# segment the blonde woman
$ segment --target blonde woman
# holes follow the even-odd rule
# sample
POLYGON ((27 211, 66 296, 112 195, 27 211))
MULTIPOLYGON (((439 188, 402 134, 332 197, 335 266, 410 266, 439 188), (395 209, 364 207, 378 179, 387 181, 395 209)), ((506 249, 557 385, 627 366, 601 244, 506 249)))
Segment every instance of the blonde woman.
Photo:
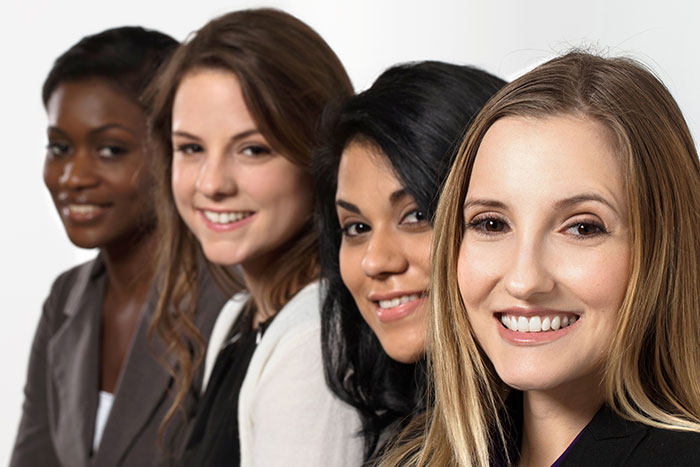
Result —
POLYGON ((628 465, 641 466, 696 465, 700 456, 700 237, 696 234, 700 218, 700 166, 693 141, 679 108, 664 85, 642 66, 626 58, 606 59, 577 51, 550 61, 506 86, 482 111, 467 136, 449 176, 437 211, 432 292, 431 344, 435 402, 426 430, 404 438, 404 443, 384 458, 387 465, 507 465, 530 466, 628 465))

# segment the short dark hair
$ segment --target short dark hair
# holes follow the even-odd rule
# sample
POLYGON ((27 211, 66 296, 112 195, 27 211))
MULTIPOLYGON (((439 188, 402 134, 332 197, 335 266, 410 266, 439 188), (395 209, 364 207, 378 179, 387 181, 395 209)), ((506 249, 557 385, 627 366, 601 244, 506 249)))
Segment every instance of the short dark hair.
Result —
POLYGON ((178 45, 177 41, 164 33, 135 26, 126 26, 107 30, 83 38, 56 59, 43 85, 42 92, 43 103, 46 105, 52 93, 62 82, 93 78, 104 79, 119 86, 137 102, 152 79, 160 65, 178 45))
POLYGON ((321 132, 321 143, 315 152, 313 163, 317 200, 316 217, 321 253, 321 275, 327 291, 322 307, 322 341, 325 372, 330 386, 339 397, 356 408, 362 417, 366 459, 376 451, 381 433, 395 423, 402 424, 425 408, 424 392, 426 384, 424 359, 415 364, 403 364, 393 360, 384 352, 377 338, 362 317, 340 274, 338 255, 342 236, 335 205, 338 169, 343 150, 352 142, 361 142, 373 145, 385 156, 401 184, 432 221, 440 190, 460 142, 469 124, 489 98, 505 84, 503 80, 476 68, 433 61, 401 64, 386 70, 368 90, 328 107, 324 115, 321 132))

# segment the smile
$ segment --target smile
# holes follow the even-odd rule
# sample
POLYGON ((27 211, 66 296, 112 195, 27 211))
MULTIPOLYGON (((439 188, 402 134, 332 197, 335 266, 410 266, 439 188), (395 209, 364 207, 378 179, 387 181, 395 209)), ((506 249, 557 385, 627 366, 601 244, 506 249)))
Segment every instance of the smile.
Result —
POLYGON ((70 203, 63 206, 61 210, 64 216, 76 222, 86 222, 91 221, 102 215, 106 211, 106 207, 94 204, 80 204, 70 203))
POLYGON ((501 322, 506 329, 522 333, 536 333, 551 332, 568 327, 576 322, 580 318, 576 315, 562 313, 558 314, 549 314, 542 316, 532 316, 528 318, 522 315, 518 316, 504 313, 500 317, 501 322))
POLYGON ((417 293, 413 293, 415 294, 405 295, 386 300, 379 300, 378 303, 380 309, 388 309, 396 307, 402 304, 406 304, 407 303, 418 299, 421 295, 417 293))
POLYGON ((218 212, 206 210, 201 210, 208 221, 217 224, 228 224, 240 221, 252 215, 254 213, 249 211, 245 212, 236 212, 232 211, 228 212, 218 212))

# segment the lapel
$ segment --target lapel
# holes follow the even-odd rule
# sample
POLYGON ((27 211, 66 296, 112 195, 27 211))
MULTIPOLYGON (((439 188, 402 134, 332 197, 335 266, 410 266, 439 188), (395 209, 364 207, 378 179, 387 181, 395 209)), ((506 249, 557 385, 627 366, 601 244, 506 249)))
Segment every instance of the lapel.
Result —
POLYGON ((627 465, 627 461, 637 447, 647 435, 648 429, 645 425, 628 421, 622 418, 605 404, 597 413, 581 435, 564 460, 562 467, 601 465, 627 465))
MULTIPOLYGON (((116 466, 122 462, 122 458, 150 422, 153 423, 153 419, 167 394, 171 378, 155 356, 163 354, 162 347, 158 345, 151 345, 148 336, 148 329, 157 298, 153 292, 143 310, 138 328, 132 340, 115 392, 114 403, 105 426, 103 436, 95 457, 95 465, 104 466, 116 466)), ((155 420, 158 425, 161 420, 155 420)))
POLYGON ((76 279, 66 301, 63 311, 65 320, 61 327, 48 344, 48 365, 50 373, 48 384, 49 414, 54 443, 62 448, 56 450, 63 464, 79 467, 88 465, 92 442, 99 384, 99 351, 101 308, 105 279, 103 264, 99 258, 79 267, 76 279))
MULTIPOLYGON (((157 445, 160 424, 171 404, 170 390, 173 380, 159 359, 163 359, 171 369, 176 363, 173 354, 167 354, 160 339, 149 339, 148 330, 158 299, 156 287, 152 287, 151 293, 143 311, 137 331, 133 339, 118 383, 113 406, 107 421, 100 446, 95 456, 95 465, 104 466, 124 465, 126 454, 133 455, 128 462, 134 462, 134 457, 145 463, 152 464, 150 456, 157 460, 161 448, 157 445), (144 449, 132 449, 137 442, 144 449)), ((208 339, 219 311, 227 299, 211 279, 207 271, 203 269, 198 279, 197 314, 193 322, 204 337, 208 339)), ((193 416, 191 399, 187 399, 182 406, 185 412, 176 414, 164 433, 163 442, 166 449, 176 454, 184 447, 188 418, 193 416)), ((195 371, 193 387, 200 388, 202 373, 200 369, 195 371)))

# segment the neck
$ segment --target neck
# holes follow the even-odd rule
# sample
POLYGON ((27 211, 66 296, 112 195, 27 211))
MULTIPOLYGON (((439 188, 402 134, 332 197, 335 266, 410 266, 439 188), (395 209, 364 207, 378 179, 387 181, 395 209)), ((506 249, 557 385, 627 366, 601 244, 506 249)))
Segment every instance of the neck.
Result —
POLYGON ((604 402, 603 392, 600 383, 600 377, 596 377, 591 385, 578 380, 552 390, 540 391, 525 391, 523 397, 523 418, 522 437, 519 467, 551 466, 592 419, 604 402))
POLYGON ((155 238, 154 233, 150 232, 123 242, 105 247, 100 249, 105 264, 108 281, 108 290, 120 301, 138 299, 145 297, 150 289, 155 267, 154 262, 155 238))

